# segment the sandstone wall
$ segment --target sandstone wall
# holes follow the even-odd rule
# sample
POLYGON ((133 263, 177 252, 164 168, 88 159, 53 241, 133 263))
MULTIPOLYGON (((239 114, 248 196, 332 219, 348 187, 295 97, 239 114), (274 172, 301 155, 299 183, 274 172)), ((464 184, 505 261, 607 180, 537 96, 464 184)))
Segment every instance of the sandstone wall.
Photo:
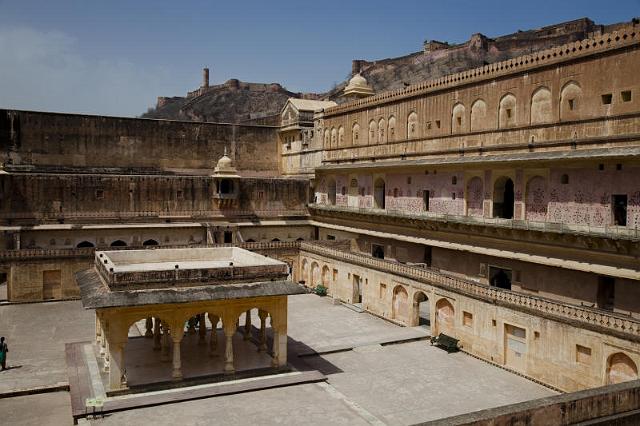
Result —
POLYGON ((208 173, 227 149, 237 168, 246 175, 276 175, 278 168, 277 140, 276 127, 217 123, 202 123, 110 117, 10 110, 0 110, 0 161, 17 165, 48 166, 59 169, 70 168, 95 168, 148 169, 168 171, 187 171, 200 170, 204 173, 208 173))

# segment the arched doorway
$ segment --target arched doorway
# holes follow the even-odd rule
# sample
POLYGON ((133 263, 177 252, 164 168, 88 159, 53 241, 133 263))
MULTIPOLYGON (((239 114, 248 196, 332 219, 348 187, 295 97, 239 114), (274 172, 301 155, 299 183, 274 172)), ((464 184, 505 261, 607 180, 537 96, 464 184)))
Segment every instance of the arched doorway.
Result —
POLYGON ((319 266, 317 262, 313 262, 311 265, 311 282, 309 283, 311 287, 316 287, 320 282, 320 270, 319 266))
POLYGON ((429 300, 425 293, 419 291, 415 293, 413 301, 413 318, 412 325, 417 326, 430 326, 430 309, 429 300))
POLYGON ((634 361, 627 355, 621 352, 610 355, 607 361, 607 376, 606 378, 607 384, 614 384, 632 380, 638 379, 638 370, 634 361))
POLYGON ((125 241, 121 240, 115 240, 109 245, 112 247, 122 247, 127 246, 127 243, 125 241))
POLYGON ((336 205, 336 183, 334 179, 329 179, 327 185, 328 200, 330 205, 336 205))
POLYGON ((493 198, 493 217, 509 219, 513 219, 514 207, 514 182, 509 178, 503 176, 496 180, 494 187, 493 198))
POLYGON ((88 241, 82 241, 75 246, 78 248, 91 248, 96 246, 92 243, 88 241))
POLYGON ((363 295, 362 280, 360 276, 352 273, 352 298, 351 303, 358 306, 362 305, 363 295))
POLYGON ((306 259, 303 259, 302 264, 302 269, 301 267, 302 273, 301 280, 305 285, 309 285, 309 267, 308 263, 306 259))
POLYGON ((434 336, 443 333, 450 335, 453 335, 454 327, 454 322, 455 310, 452 304, 448 300, 443 298, 439 300, 436 304, 436 324, 434 336))
POLYGON ((330 285, 330 272, 329 267, 325 265, 322 269, 322 275, 321 273, 322 281, 322 285, 328 289, 330 285))
POLYGON ((392 309, 392 319, 403 322, 408 324, 409 317, 408 294, 406 290, 403 286, 399 285, 394 288, 393 292, 392 309))
POLYGON ((385 183, 382 178, 378 178, 375 182, 374 187, 374 207, 378 209, 385 209, 385 183))
POLYGON ((153 239, 149 239, 143 242, 143 246, 155 246, 159 245, 158 241, 157 241, 153 239))

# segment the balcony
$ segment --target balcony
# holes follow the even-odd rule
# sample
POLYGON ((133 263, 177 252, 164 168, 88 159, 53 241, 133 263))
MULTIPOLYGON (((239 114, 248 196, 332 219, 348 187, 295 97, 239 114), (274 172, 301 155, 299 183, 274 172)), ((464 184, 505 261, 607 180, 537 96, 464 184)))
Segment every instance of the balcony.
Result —
POLYGON ((413 214, 397 209, 384 209, 338 206, 314 203, 309 205, 310 209, 322 212, 340 212, 403 219, 414 219, 446 223, 456 223, 468 225, 477 225, 508 229, 564 234, 580 235, 639 241, 640 237, 640 229, 613 225, 601 227, 585 225, 510 219, 478 217, 437 213, 425 211, 418 214, 413 214))
POLYGON ((483 300, 489 303, 527 312, 533 311, 538 315, 573 324, 577 323, 584 327, 600 331, 604 329, 607 333, 636 341, 640 338, 640 319, 594 308, 566 303, 543 297, 523 294, 484 285, 474 281, 461 278, 444 273, 436 269, 423 266, 413 266, 342 250, 332 247, 302 241, 300 247, 301 254, 305 252, 314 254, 400 276, 470 297, 483 300))

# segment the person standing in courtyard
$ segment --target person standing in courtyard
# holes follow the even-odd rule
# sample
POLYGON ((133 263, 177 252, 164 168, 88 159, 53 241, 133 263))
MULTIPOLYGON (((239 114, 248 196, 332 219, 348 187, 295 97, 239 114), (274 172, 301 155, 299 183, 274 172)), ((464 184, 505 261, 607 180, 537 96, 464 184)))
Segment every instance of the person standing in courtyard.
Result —
POLYGON ((6 370, 6 360, 8 349, 7 343, 5 341, 5 337, 0 337, 0 362, 1 368, 0 372, 6 370))

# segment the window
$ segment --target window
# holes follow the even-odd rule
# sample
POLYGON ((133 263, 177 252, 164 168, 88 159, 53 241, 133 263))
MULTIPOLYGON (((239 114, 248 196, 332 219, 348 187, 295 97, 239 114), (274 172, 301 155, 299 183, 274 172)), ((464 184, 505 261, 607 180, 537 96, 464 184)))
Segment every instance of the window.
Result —
POLYGON ((177 190, 176 197, 177 199, 181 199, 185 198, 183 196, 183 191, 181 190, 177 190))
POLYGON ((452 192, 452 200, 455 200, 456 198, 456 193, 454 192, 452 192))
POLYGON ((512 116, 512 111, 509 107, 507 110, 506 108, 506 113, 508 119, 509 117, 509 120, 512 116))
POLYGON ((577 363, 586 364, 590 364, 591 362, 591 348, 587 347, 577 344, 576 347, 576 361, 577 363))
POLYGON ((567 174, 563 174, 561 177, 560 182, 561 184, 565 184, 565 185, 569 183, 569 176, 567 174))
POLYGON ((463 311, 463 325, 467 327, 472 327, 473 323, 473 314, 469 313, 470 312, 463 311))
POLYGON ((95 192, 95 198, 98 199, 104 199, 104 190, 102 189, 97 189, 95 192))
POLYGON ((409 175, 409 177, 407 177, 407 184, 411 185, 412 181, 412 179, 409 175))
POLYGON ((432 125, 430 121, 426 123, 426 126, 427 130, 431 130, 431 127, 432 125))
POLYGON ((441 122, 440 120, 436 120, 436 127, 439 129, 441 126, 441 122))
POLYGON ((598 165, 598 169, 599 171, 603 171, 605 167, 604 164, 603 165, 602 163, 598 165))
POLYGON ((620 171, 621 169, 622 171, 622 165, 623 164, 620 163, 616 164, 616 170, 620 171))
POLYGON ((612 197, 613 220, 613 224, 617 226, 627 226, 627 219, 628 197, 626 194, 613 194, 612 197))
POLYGON ((603 105, 608 105, 612 103, 612 94, 608 93, 610 94, 605 94, 601 95, 601 100, 603 105))
POLYGON ((457 176, 453 176, 452 179, 452 185, 456 185, 457 183, 457 176))
POLYGON ((462 124, 462 117, 458 117, 456 118, 458 126, 461 126, 462 124))
POLYGON ((333 235, 327 235, 327 240, 336 240, 336 237, 333 235))
POLYGON ((632 98, 632 95, 630 90, 628 91, 622 91, 621 94, 621 98, 622 102, 630 102, 632 98))
POLYGON ((422 196, 423 194, 423 210, 425 211, 429 211, 430 195, 430 191, 428 190, 424 190, 422 196))
POLYGON ((569 110, 573 111, 575 106, 575 100, 573 99, 568 99, 568 106, 569 110))

